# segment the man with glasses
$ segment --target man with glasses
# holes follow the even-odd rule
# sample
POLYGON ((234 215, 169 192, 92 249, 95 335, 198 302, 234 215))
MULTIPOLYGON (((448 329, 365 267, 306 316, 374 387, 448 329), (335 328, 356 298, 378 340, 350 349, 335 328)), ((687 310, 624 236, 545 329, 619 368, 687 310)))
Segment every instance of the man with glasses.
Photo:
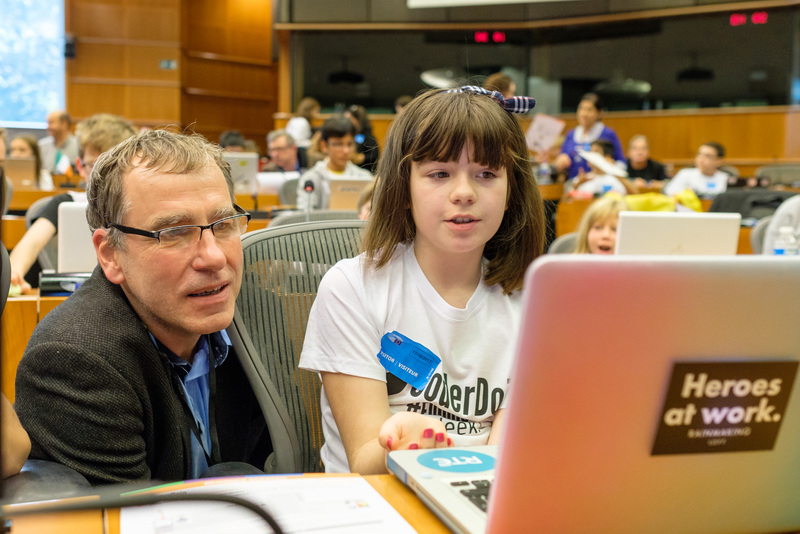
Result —
POLYGON ((231 324, 242 277, 243 255, 240 237, 246 230, 250 216, 234 203, 233 182, 221 148, 196 135, 188 136, 160 130, 138 134, 103 154, 95 163, 88 189, 88 219, 99 264, 88 281, 37 325, 17 371, 16 408, 33 444, 31 457, 55 461, 77 470, 93 484, 155 479, 167 481, 243 472, 259 472, 272 449, 262 413, 225 329, 231 324))
POLYGON ((714 142, 708 142, 699 146, 695 161, 695 167, 682 169, 663 187, 663 193, 670 196, 677 194, 686 189, 692 190, 699 196, 713 196, 726 191, 730 175, 720 170, 725 154, 724 146, 714 142))
POLYGON ((270 161, 264 168, 264 172, 282 172, 303 171, 308 168, 308 158, 306 149, 297 146, 293 137, 285 130, 280 129, 270 132, 267 136, 267 144, 270 161))
POLYGON ((297 198, 297 205, 299 209, 304 210, 310 205, 310 209, 321 210, 329 209, 330 193, 330 180, 338 178, 357 178, 370 179, 373 175, 368 171, 357 166, 351 160, 356 149, 355 134, 355 128, 349 120, 342 117, 327 119, 320 128, 321 139, 320 144, 321 149, 326 155, 325 159, 316 163, 313 167, 303 174, 298 181, 297 198), (313 186, 313 191, 307 191, 306 185, 310 181, 313 186))

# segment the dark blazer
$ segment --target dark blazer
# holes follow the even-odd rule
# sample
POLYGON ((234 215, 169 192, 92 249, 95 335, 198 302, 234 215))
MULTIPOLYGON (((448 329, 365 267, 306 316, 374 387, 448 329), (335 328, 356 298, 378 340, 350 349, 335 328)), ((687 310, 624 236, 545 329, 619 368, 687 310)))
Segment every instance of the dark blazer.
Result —
MULTIPOLYGON (((87 282, 41 321, 30 338, 16 376, 16 410, 32 441, 31 458, 52 460, 77 470, 93 484, 112 483, 152 479, 171 481, 189 478, 191 473, 191 430, 185 415, 183 390, 165 355, 158 350, 119 286, 108 281, 99 266, 87 282)), ((263 416, 235 353, 231 350, 224 363, 216 369, 217 392, 215 399, 216 422, 222 461, 244 461, 262 469, 271 447, 263 416)))

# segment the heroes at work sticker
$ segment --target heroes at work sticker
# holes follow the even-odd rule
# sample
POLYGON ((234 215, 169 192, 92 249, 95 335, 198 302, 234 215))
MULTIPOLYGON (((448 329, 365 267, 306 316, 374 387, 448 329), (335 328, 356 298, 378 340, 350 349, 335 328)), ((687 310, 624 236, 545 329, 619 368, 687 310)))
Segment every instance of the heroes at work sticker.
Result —
POLYGON ((769 450, 773 449, 788 405, 799 362, 773 361, 755 361, 751 362, 691 362, 675 363, 673 369, 652 452, 653 455, 769 450))

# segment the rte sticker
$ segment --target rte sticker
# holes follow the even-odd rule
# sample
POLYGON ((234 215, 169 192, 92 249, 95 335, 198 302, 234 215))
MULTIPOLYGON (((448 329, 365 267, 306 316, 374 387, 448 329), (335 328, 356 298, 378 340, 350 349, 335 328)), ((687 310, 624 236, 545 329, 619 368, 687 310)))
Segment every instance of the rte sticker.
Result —
POLYGON ((377 356, 383 367, 390 373, 419 390, 423 390, 441 361, 438 356, 422 345, 397 332, 393 331, 384 335, 381 340, 381 348, 377 356))
POLYGON ((490 470, 495 467, 495 459, 491 456, 482 453, 462 450, 444 449, 437 449, 422 454, 417 457, 417 461, 424 467, 439 471, 443 471, 453 473, 473 473, 490 470))

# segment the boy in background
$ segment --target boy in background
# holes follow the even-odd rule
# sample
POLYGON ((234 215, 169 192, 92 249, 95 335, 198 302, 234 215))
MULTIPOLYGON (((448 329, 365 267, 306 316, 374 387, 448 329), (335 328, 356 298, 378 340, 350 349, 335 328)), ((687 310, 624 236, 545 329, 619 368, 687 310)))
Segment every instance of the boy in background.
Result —
POLYGON ((312 210, 320 210, 329 209, 330 197, 330 180, 340 178, 361 178, 368 179, 372 177, 371 173, 359 167, 350 161, 356 146, 354 125, 346 118, 330 118, 323 123, 320 130, 321 139, 320 146, 325 158, 317 163, 300 177, 298 181, 297 198, 297 209, 305 210, 309 205, 312 210), (313 191, 309 193, 304 187, 309 180, 313 185, 313 191))
POLYGON ((699 146, 695 161, 695 167, 680 170, 663 188, 663 193, 670 196, 677 194, 686 189, 692 189, 698 196, 715 195, 724 192, 727 186, 729 175, 719 169, 723 162, 725 154, 725 148, 718 143, 708 142, 699 146))

